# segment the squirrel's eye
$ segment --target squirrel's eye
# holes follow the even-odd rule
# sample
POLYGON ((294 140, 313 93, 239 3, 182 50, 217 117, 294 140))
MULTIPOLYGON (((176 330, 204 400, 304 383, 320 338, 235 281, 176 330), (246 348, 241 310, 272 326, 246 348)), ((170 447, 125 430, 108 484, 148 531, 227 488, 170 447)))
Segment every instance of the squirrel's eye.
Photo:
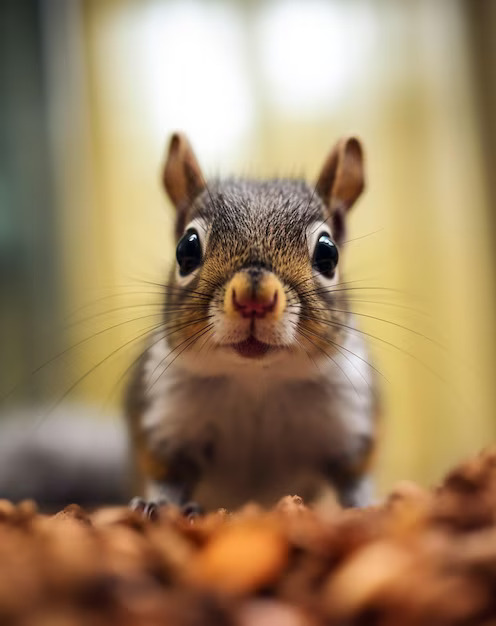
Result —
POLYGON ((324 233, 325 234, 320 235, 315 248, 313 259, 313 265, 320 273, 329 278, 332 278, 338 262, 339 255, 337 247, 331 239, 329 235, 324 233))
POLYGON ((176 258, 179 265, 179 272, 181 276, 186 276, 198 267, 202 261, 202 251, 199 236, 196 230, 192 229, 188 229, 178 243, 176 250, 176 258))

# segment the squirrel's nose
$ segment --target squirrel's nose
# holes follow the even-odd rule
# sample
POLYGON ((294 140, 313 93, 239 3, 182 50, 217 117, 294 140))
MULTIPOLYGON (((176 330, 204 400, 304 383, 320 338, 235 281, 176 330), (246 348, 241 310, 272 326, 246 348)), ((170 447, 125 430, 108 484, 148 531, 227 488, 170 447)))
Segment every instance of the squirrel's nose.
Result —
POLYGON ((278 291, 275 289, 271 297, 267 292, 263 292, 255 296, 245 291, 246 292, 237 293, 235 287, 232 290, 232 302, 234 309, 238 311, 244 317, 250 317, 254 316, 262 319, 267 313, 273 312, 276 307, 278 298, 278 291))
POLYGON ((268 271, 260 272, 255 276, 251 275, 249 270, 239 270, 232 278, 227 285, 224 300, 224 310, 227 315, 234 318, 238 317, 249 318, 262 318, 270 316, 273 320, 279 319, 286 307, 286 298, 283 285, 275 274, 268 271))

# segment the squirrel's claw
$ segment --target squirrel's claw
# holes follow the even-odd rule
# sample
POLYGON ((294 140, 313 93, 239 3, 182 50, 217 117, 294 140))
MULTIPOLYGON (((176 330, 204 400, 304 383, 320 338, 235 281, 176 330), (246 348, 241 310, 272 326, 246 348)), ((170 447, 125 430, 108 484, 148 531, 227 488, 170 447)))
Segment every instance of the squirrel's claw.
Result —
MULTIPOLYGON (((164 498, 148 501, 140 497, 135 497, 130 501, 129 506, 132 510, 141 514, 146 518, 153 521, 157 520, 159 516, 159 509, 168 506, 172 503, 168 499, 164 498)), ((197 502, 189 501, 180 507, 180 510, 183 516, 191 519, 204 513, 203 509, 197 502)))
POLYGON ((139 513, 145 518, 153 521, 158 519, 159 513, 159 508, 162 506, 166 506, 170 503, 166 501, 147 501, 139 497, 135 497, 130 501, 129 505, 130 509, 139 513))
POLYGON ((197 503, 193 501, 189 501, 181 507, 181 512, 185 517, 189 518, 193 518, 198 516, 204 514, 204 509, 197 503))

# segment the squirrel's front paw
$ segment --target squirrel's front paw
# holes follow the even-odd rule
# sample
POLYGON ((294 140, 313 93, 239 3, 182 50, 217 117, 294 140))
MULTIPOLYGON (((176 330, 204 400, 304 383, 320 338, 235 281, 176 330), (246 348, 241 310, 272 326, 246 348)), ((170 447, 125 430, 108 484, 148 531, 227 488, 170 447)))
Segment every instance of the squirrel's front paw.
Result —
MULTIPOLYGON (((160 508, 169 506, 173 503, 166 498, 161 498, 148 501, 140 497, 135 497, 130 501, 129 506, 132 510, 142 514, 146 518, 152 520, 158 520, 160 508)), ((204 512, 202 508, 197 502, 189 501, 180 507, 180 510, 183 515, 188 518, 192 518, 202 514, 204 512)))

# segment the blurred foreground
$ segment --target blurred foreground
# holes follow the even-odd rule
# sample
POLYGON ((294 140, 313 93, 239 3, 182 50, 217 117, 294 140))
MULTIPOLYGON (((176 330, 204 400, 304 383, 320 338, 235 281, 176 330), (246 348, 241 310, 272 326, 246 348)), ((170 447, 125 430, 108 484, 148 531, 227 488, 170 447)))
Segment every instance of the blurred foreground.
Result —
POLYGON ((438 491, 426 491, 411 483, 399 485, 381 507, 345 510, 335 506, 319 512, 306 508, 297 496, 286 496, 268 513, 251 504, 230 515, 224 510, 188 519, 172 508, 162 509, 157 519, 149 520, 125 507, 109 507, 88 513, 75 504, 53 516, 38 515, 29 501, 16 506, 0 500, 0 619, 12 626, 112 624, 131 626, 158 624, 181 626, 236 624, 243 626, 312 626, 349 623, 400 624, 419 626, 427 624, 488 626, 496 615, 494 591, 496 584, 496 454, 494 449, 451 471, 438 491))

